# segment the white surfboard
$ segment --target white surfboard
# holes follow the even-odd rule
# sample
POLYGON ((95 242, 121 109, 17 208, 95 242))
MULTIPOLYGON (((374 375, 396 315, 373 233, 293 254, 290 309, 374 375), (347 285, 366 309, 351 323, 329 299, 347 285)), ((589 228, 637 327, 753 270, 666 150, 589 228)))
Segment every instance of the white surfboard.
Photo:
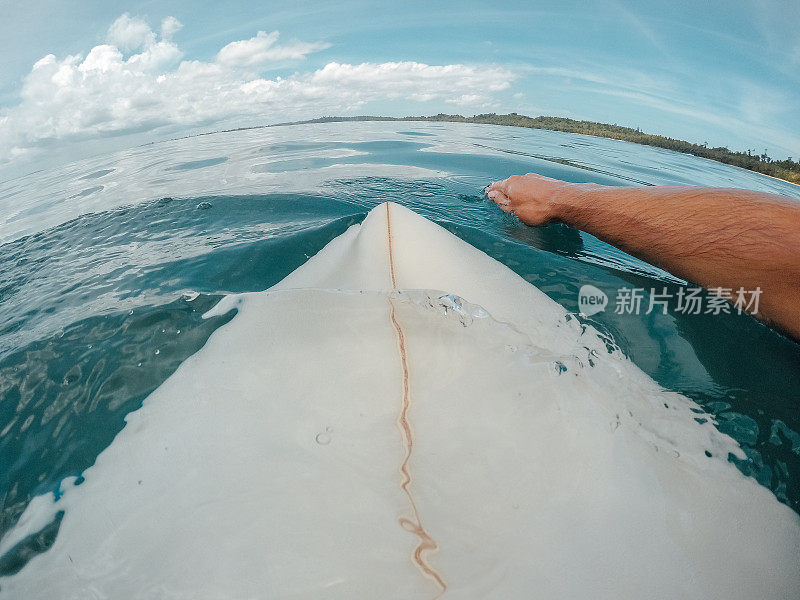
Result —
POLYGON ((281 283, 268 291, 225 298, 213 312, 240 311, 127 419, 127 425, 76 486, 66 481, 62 498, 38 497, 0 545, 1 554, 60 510, 65 512, 55 544, 12 577, 0 580, 1 598, 360 599, 669 599, 783 599, 800 597, 800 517, 727 461, 728 453, 744 456, 736 443, 708 422, 698 423, 697 404, 663 389, 544 294, 483 253, 400 205, 382 204, 281 283))

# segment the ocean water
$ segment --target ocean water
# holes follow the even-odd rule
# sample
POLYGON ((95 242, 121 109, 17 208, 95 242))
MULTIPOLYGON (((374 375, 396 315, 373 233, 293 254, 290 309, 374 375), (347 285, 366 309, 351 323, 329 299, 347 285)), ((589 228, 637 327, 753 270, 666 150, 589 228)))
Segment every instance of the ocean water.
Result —
MULTIPOLYGON (((263 290, 278 282, 380 203, 389 200, 408 206, 511 268, 569 310, 578 312, 578 289, 588 283, 614 297, 621 288, 644 289, 644 309, 651 289, 674 296, 692 286, 565 225, 528 228, 487 201, 481 191, 492 180, 530 171, 565 180, 613 185, 702 185, 746 188, 800 197, 800 187, 699 158, 620 142, 561 133, 480 125, 432 123, 333 123, 265 128, 206 135, 153 144, 36 173, 0 184, 0 538, 16 521, 33 496, 57 490, 64 477, 80 475, 123 427, 125 417, 232 315, 203 320, 200 316, 228 293, 263 290)), ((797 512, 800 507, 800 347, 743 314, 680 314, 672 303, 666 313, 619 314, 610 309, 587 318, 642 369, 663 386, 693 398, 742 446, 748 459, 730 459, 797 512)), ((47 549, 57 534, 59 519, 0 558, 0 576, 18 571, 32 555, 47 549)))

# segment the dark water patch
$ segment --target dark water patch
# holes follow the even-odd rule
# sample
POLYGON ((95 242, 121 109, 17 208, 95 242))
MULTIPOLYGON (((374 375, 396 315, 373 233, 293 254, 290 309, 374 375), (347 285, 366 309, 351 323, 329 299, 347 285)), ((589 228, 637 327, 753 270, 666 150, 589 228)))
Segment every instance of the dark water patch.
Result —
POLYGON ((376 140, 378 141, 361 142, 346 144, 344 147, 352 148, 354 150, 371 153, 381 153, 398 151, 403 152, 415 152, 431 146, 429 144, 399 140, 376 140))
MULTIPOLYGON (((328 184, 327 189, 335 190, 338 196, 367 211, 384 202, 397 202, 429 218, 436 219, 448 214, 451 208, 453 217, 461 216, 465 219, 469 219, 471 215, 467 212, 457 211, 452 205, 448 184, 435 179, 410 181, 381 177, 339 178, 328 184)), ((472 205, 473 211, 482 213, 481 217, 472 214, 477 219, 488 215, 485 210, 489 206, 485 203, 476 210, 476 205, 472 205)))
POLYGON ((315 169, 327 167, 336 164, 353 164, 353 160, 349 158, 308 157, 284 160, 278 160, 270 162, 253 165, 250 170, 253 173, 280 173, 315 169))
POLYGON ((80 180, 87 180, 99 178, 109 174, 116 170, 112 168, 110 169, 105 169, 94 172, 83 176, 78 179, 80 180))
POLYGON ((436 134, 414 131, 399 131, 398 134, 403 135, 411 136, 430 137, 436 137, 436 134))
POLYGON ((258 154, 279 155, 290 154, 299 152, 306 153, 310 151, 341 150, 350 150, 367 153, 381 153, 401 150, 414 151, 429 147, 429 144, 399 140, 376 140, 364 142, 285 142, 267 145, 258 149, 258 154))
POLYGON ((85 197, 97 192, 104 190, 104 186, 100 185, 101 186, 96 186, 82 190, 81 192, 77 193, 70 197, 70 199, 81 197, 85 197))
POLYGON ((198 169, 218 165, 224 163, 228 160, 228 157, 219 157, 215 158, 191 161, 182 163, 166 168, 166 170, 177 171, 184 171, 198 169))
POLYGON ((352 225, 362 221, 366 212, 347 216, 317 226, 296 228, 281 235, 252 240, 217 249, 212 253, 205 253, 189 258, 160 264, 121 286, 118 291, 121 298, 135 297, 144 289, 158 288, 162 294, 166 293, 164 281, 168 280, 173 289, 223 290, 233 293, 264 290, 280 281, 318 252, 334 238, 343 233, 352 225))
MULTIPOLYGON (((214 253, 229 246, 255 244, 289 247, 296 241, 296 251, 287 264, 296 265, 307 259, 308 252, 316 252, 335 235, 325 229, 326 225, 361 212, 362 208, 346 201, 313 195, 274 194, 254 196, 160 199, 137 206, 83 216, 52 229, 3 245, 0 272, 0 357, 23 345, 68 323, 97 313, 118 310, 122 301, 128 306, 168 301, 186 289, 215 293, 249 289, 233 280, 221 288, 206 284, 198 271, 188 278, 181 268, 202 255, 214 253), (213 207, 207 210, 197 210, 197 205, 206 202, 213 207), (303 241, 307 237, 314 242, 308 248, 303 241)), ((253 289, 261 289, 289 273, 277 261, 265 256, 259 271, 264 275, 263 283, 249 282, 253 289)), ((209 274, 224 263, 220 254, 220 263, 209 258, 209 274)), ((346 220, 329 231, 344 231, 346 220)))
POLYGON ((618 179, 620 179, 641 185, 651 186, 653 183, 617 173, 569 160, 564 158, 548 156, 540 154, 507 149, 503 149, 487 146, 480 144, 475 144, 475 146, 489 149, 500 152, 525 156, 556 163, 571 167, 590 171, 618 179))
MULTIPOLYGON (((625 165, 626 172, 631 173, 635 173, 643 177, 638 181, 658 181, 660 185, 665 178, 665 172, 661 169, 653 167, 648 167, 635 164, 620 160, 619 163, 625 165)), ((670 174, 670 185, 678 185, 679 183, 675 177, 670 174)), ((599 169, 597 165, 587 164, 591 169, 599 169)), ((684 182, 688 185, 688 180, 684 178, 679 178, 680 182, 684 182)), ((637 180, 631 177, 630 180, 635 182, 637 180)))
POLYGON ((271 154, 282 154, 292 152, 299 152, 340 148, 345 146, 346 144, 339 142, 304 142, 298 141, 296 142, 291 141, 287 142, 275 143, 263 146, 257 149, 256 153, 271 154))
POLYGON ((42 553, 49 549, 55 541, 64 515, 64 511, 58 511, 52 521, 39 531, 28 536, 15 545, 0 557, 0 577, 13 575, 22 569, 28 561, 38 554, 42 553))
POLYGON ((187 288, 211 293, 262 289, 286 275, 290 265, 299 265, 354 221, 360 208, 348 202, 310 195, 275 194, 262 196, 215 197, 188 199, 157 200, 133 207, 83 216, 54 228, 4 245, 0 273, 0 358, 17 346, 28 343, 38 329, 45 333, 61 327, 63 320, 74 321, 100 311, 113 311, 119 303, 152 303, 154 298, 163 298, 164 303, 187 288), (202 255, 212 255, 229 246, 239 246, 244 250, 249 244, 263 248, 256 270, 240 269, 242 273, 260 273, 264 280, 239 283, 229 277, 224 286, 218 287, 190 265, 206 263, 209 275, 227 267, 224 253, 204 260, 202 255), (212 210, 196 210, 197 204, 210 203, 212 210), (269 253, 274 246, 280 259, 271 259, 269 253), (291 258, 284 248, 296 248, 291 258))

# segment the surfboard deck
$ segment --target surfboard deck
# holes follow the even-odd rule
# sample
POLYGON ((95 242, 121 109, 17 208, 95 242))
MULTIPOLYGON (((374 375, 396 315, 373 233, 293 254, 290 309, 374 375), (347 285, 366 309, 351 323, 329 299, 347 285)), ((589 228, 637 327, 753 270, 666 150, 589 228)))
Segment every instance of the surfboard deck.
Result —
POLYGON ((13 576, 0 581, 0 598, 455 598, 649 598, 800 598, 800 517, 727 461, 728 453, 743 456, 736 442, 707 423, 696 422, 698 406, 683 396, 665 391, 588 327, 513 272, 431 222, 398 205, 384 203, 271 290, 226 297, 212 312, 239 311, 130 416, 124 429, 84 475, 84 482, 65 481, 61 498, 38 497, 0 545, 0 554, 57 511, 65 511, 55 544, 13 576))

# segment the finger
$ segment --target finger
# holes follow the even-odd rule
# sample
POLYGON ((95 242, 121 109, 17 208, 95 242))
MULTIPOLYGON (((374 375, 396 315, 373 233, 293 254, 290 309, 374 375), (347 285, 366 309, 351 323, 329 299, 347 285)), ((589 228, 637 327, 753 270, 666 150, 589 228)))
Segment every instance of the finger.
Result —
POLYGON ((497 181, 491 184, 488 189, 490 191, 498 191, 504 194, 507 194, 508 179, 497 181))
POLYGON ((488 192, 487 196, 494 202, 498 204, 509 204, 508 196, 497 190, 493 190, 488 192))
POLYGON ((506 195, 501 192, 497 190, 493 190, 488 193, 488 197, 494 202, 503 210, 506 212, 510 212, 511 208, 510 203, 510 199, 506 195))

